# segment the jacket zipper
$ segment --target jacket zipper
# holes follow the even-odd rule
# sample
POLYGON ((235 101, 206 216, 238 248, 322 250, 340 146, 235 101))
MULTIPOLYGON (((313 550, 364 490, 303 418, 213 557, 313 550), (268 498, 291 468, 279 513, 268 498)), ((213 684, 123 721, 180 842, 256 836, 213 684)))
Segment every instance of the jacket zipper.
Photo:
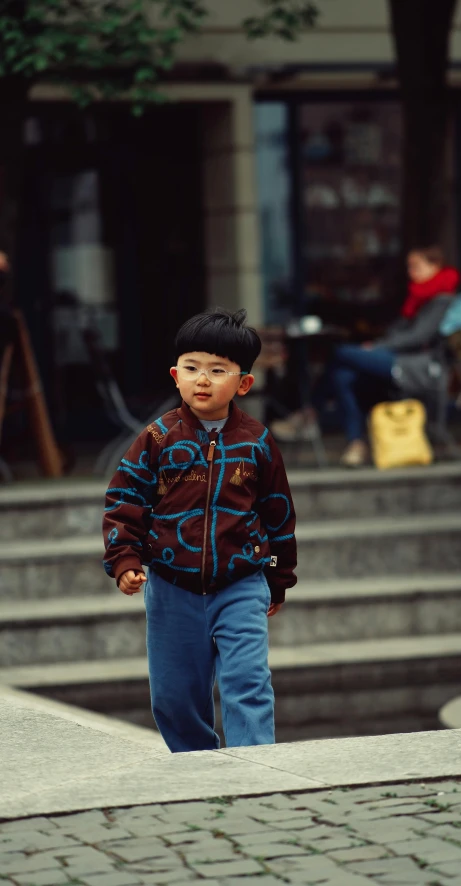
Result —
POLYGON ((206 459, 209 464, 208 478, 206 504, 205 513, 202 558, 201 578, 202 584, 202 595, 206 595, 205 580, 206 556, 206 552, 208 529, 208 520, 211 490, 212 473, 214 454, 217 440, 213 439, 210 442, 206 459))

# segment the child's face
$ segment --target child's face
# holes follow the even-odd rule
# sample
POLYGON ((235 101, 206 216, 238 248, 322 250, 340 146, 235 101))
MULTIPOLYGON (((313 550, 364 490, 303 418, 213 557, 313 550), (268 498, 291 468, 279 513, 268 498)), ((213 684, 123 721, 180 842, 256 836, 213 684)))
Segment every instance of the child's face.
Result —
POLYGON ((407 269, 410 280, 415 283, 423 283, 435 276, 440 270, 440 266, 429 261, 420 253, 416 251, 411 251, 407 257, 407 269))
POLYGON ((178 366, 170 368, 170 374, 174 379, 183 399, 189 406, 194 414, 201 420, 217 420, 227 417, 229 410, 229 403, 237 393, 242 396, 249 392, 255 378, 252 374, 242 375, 241 369, 237 364, 226 358, 204 352, 192 352, 181 355, 178 359, 178 366), (212 370, 216 370, 216 380, 211 381, 202 370, 207 370, 212 378, 212 370), (237 374, 227 375, 226 371, 237 374))

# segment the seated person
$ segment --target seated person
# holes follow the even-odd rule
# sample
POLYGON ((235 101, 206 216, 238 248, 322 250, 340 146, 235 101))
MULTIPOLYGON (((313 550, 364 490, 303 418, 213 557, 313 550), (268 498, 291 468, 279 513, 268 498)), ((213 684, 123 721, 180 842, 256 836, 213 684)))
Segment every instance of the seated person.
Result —
MULTIPOLYGON (((360 394, 365 391, 369 396, 375 386, 377 392, 385 385, 397 384, 404 391, 410 384, 424 386, 430 360, 434 361, 439 339, 438 328, 447 306, 447 299, 439 296, 452 296, 457 290, 460 278, 457 269, 444 266, 443 254, 438 247, 414 248, 406 257, 409 280, 408 293, 398 320, 380 340, 362 345, 342 344, 336 347, 318 390, 313 392, 312 401, 314 407, 319 407, 323 397, 322 392, 328 384, 332 387, 342 411, 344 427, 348 443, 340 462, 347 467, 359 467, 369 459, 366 438, 366 412, 360 394)), ((272 422, 271 429, 277 439, 312 439, 316 426, 316 413, 313 407, 308 407, 283 421, 272 422), (292 435, 288 436, 289 427, 292 435)))

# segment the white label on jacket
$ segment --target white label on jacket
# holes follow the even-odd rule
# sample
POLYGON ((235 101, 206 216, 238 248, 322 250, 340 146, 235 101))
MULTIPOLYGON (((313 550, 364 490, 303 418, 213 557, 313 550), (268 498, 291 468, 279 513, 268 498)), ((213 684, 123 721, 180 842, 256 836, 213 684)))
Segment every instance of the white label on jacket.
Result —
POLYGON ((272 567, 276 567, 277 565, 277 556, 271 556, 270 562, 270 566, 272 567))

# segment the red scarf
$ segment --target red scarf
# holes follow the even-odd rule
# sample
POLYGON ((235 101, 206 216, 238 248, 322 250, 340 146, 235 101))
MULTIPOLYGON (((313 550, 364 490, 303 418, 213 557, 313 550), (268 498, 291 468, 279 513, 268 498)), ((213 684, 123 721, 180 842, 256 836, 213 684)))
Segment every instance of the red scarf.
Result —
POLYGON ((410 282, 408 286, 408 294, 401 311, 401 315, 407 318, 411 318, 415 316, 424 304, 440 294, 452 294, 457 291, 460 279, 460 274, 454 267, 444 267, 430 279, 422 283, 410 282))

